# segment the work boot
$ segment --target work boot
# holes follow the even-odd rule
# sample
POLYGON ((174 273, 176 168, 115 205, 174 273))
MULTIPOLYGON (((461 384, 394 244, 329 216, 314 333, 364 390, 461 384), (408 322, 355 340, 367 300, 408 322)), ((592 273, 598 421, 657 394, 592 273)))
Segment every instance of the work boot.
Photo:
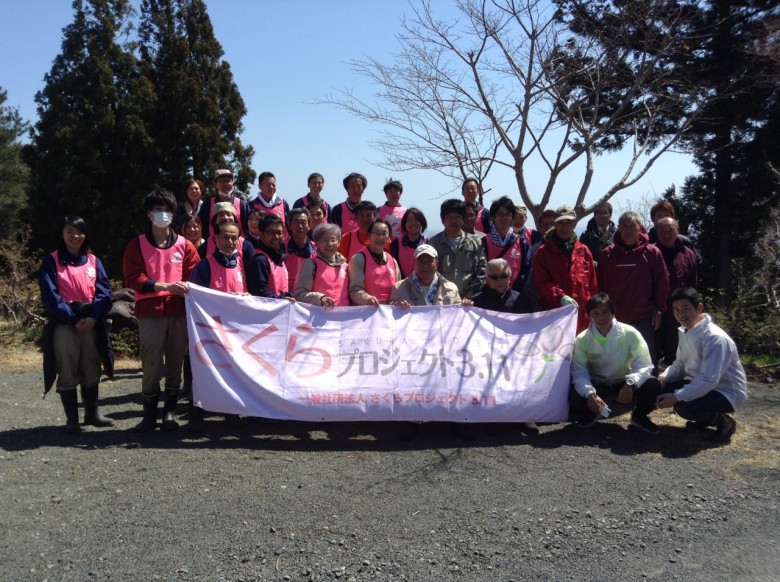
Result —
POLYGON ((711 437, 711 441, 721 443, 729 442, 736 430, 737 426, 736 421, 727 414, 720 414, 716 423, 716 432, 711 437))
POLYGON ((77 398, 77 392, 75 388, 74 389, 60 392, 59 393, 62 402, 66 417, 66 424, 65 429, 67 434, 76 434, 80 433, 82 429, 79 423, 78 405, 77 398))
POLYGON ((161 428, 166 431, 177 430, 179 426, 175 419, 175 413, 178 401, 179 387, 174 388, 166 388, 165 395, 165 399, 163 408, 164 414, 161 428))
POLYGON ((186 355, 184 358, 183 369, 183 382, 179 394, 180 398, 191 398, 192 394, 192 380, 193 380, 190 356, 186 355))
POLYGON ((139 424, 135 426, 134 430, 138 432, 147 432, 155 429, 157 422, 158 406, 160 394, 159 392, 152 396, 144 395, 143 410, 143 419, 139 424))
POLYGON ((81 389, 83 405, 85 410, 84 415, 84 424, 99 427, 103 427, 114 426, 114 420, 101 414, 98 407, 98 386, 86 387, 82 385, 81 389))

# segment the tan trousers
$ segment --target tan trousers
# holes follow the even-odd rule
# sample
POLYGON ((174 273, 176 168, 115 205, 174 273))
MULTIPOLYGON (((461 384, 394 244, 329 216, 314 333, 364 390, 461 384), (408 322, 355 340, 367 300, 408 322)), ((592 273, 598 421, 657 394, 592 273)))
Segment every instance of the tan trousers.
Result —
POLYGON ((165 388, 171 390, 178 389, 181 384, 183 360, 188 341, 185 316, 164 316, 162 317, 139 317, 139 344, 142 367, 142 393, 147 396, 153 396, 160 392, 160 380, 165 377, 165 388))
POLYGON ((98 386, 101 375, 101 364, 95 341, 95 330, 80 334, 73 325, 57 324, 54 330, 53 345, 57 368, 57 391, 62 392, 73 390, 80 384, 87 387, 98 386))

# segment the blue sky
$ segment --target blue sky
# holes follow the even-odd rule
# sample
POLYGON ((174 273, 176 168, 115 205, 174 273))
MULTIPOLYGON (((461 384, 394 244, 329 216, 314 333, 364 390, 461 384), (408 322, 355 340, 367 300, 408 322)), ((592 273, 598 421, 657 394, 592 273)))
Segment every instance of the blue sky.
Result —
MULTIPOLYGON (((379 205, 384 201, 382 186, 390 176, 405 183, 402 204, 419 206, 429 218, 429 235, 439 231, 438 209, 442 199, 459 195, 459 184, 434 171, 396 172, 381 168, 382 155, 369 145, 380 128, 332 106, 312 104, 347 87, 366 94, 371 90, 365 79, 352 72, 348 61, 372 56, 388 64, 399 47, 396 37, 402 16, 411 12, 408 3, 402 0, 375 1, 341 0, 207 0, 210 18, 248 110, 242 140, 256 149, 253 166, 257 173, 268 169, 276 174, 279 194, 291 201, 306 192, 306 177, 315 170, 325 175, 324 197, 330 202, 340 202, 346 196, 340 181, 350 172, 359 171, 368 177, 366 197, 379 205)), ((73 20, 70 0, 0 0, 0 60, 0 86, 8 92, 7 106, 17 107, 25 119, 34 123, 37 115, 33 99, 61 46, 62 29, 73 20)), ((612 199, 617 210, 649 196, 657 197, 671 184, 681 185, 686 176, 696 172, 687 155, 665 154, 640 182, 612 199)), ((624 171, 623 155, 597 157, 595 176, 586 202, 593 202, 624 171)), ((495 167, 485 183, 486 202, 505 194, 520 202, 512 171, 495 167)), ((574 168, 557 182, 550 206, 572 203, 582 177, 582 168, 574 168)), ((432 0, 434 11, 445 19, 455 15, 451 0, 432 0)), ((530 174, 529 186, 538 201, 546 176, 530 174)))

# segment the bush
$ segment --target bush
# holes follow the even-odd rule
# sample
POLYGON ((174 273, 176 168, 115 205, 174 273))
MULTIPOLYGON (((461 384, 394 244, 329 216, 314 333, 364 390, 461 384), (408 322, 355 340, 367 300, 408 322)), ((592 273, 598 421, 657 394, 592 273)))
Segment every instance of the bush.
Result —
POLYGON ((40 298, 40 293, 35 277, 39 267, 38 262, 28 254, 29 247, 30 231, 29 226, 21 226, 15 235, 0 239, 0 315, 25 329, 43 324, 45 320, 45 311, 42 306, 40 298))
POLYGON ((137 329, 133 329, 125 328, 116 333, 112 332, 111 337, 116 357, 135 358, 139 357, 139 334, 137 329))

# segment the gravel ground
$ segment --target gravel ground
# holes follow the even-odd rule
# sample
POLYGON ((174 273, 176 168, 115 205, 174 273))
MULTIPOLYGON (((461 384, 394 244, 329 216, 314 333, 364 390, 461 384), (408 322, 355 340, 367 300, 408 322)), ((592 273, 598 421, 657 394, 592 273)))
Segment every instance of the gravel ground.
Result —
POLYGON ((653 437, 627 428, 627 414, 588 429, 564 425, 545 426, 537 437, 527 437, 512 429, 497 437, 479 425, 473 443, 457 439, 446 424, 426 423, 412 442, 401 442, 397 425, 386 423, 315 424, 248 420, 242 428, 228 428, 218 416, 207 419, 208 431, 196 436, 183 429, 173 433, 136 434, 130 429, 140 419, 139 370, 127 369, 102 386, 103 411, 118 420, 114 429, 86 428, 81 436, 65 436, 63 412, 56 393, 41 401, 40 373, 0 374, 0 452, 1 515, 0 578, 4 580, 356 580, 626 580, 649 579, 712 580, 777 580, 780 569, 778 506, 780 491, 778 459, 780 389, 770 384, 752 384, 749 404, 736 415, 740 426, 732 444, 715 447, 668 412, 654 414, 663 432, 653 437))

